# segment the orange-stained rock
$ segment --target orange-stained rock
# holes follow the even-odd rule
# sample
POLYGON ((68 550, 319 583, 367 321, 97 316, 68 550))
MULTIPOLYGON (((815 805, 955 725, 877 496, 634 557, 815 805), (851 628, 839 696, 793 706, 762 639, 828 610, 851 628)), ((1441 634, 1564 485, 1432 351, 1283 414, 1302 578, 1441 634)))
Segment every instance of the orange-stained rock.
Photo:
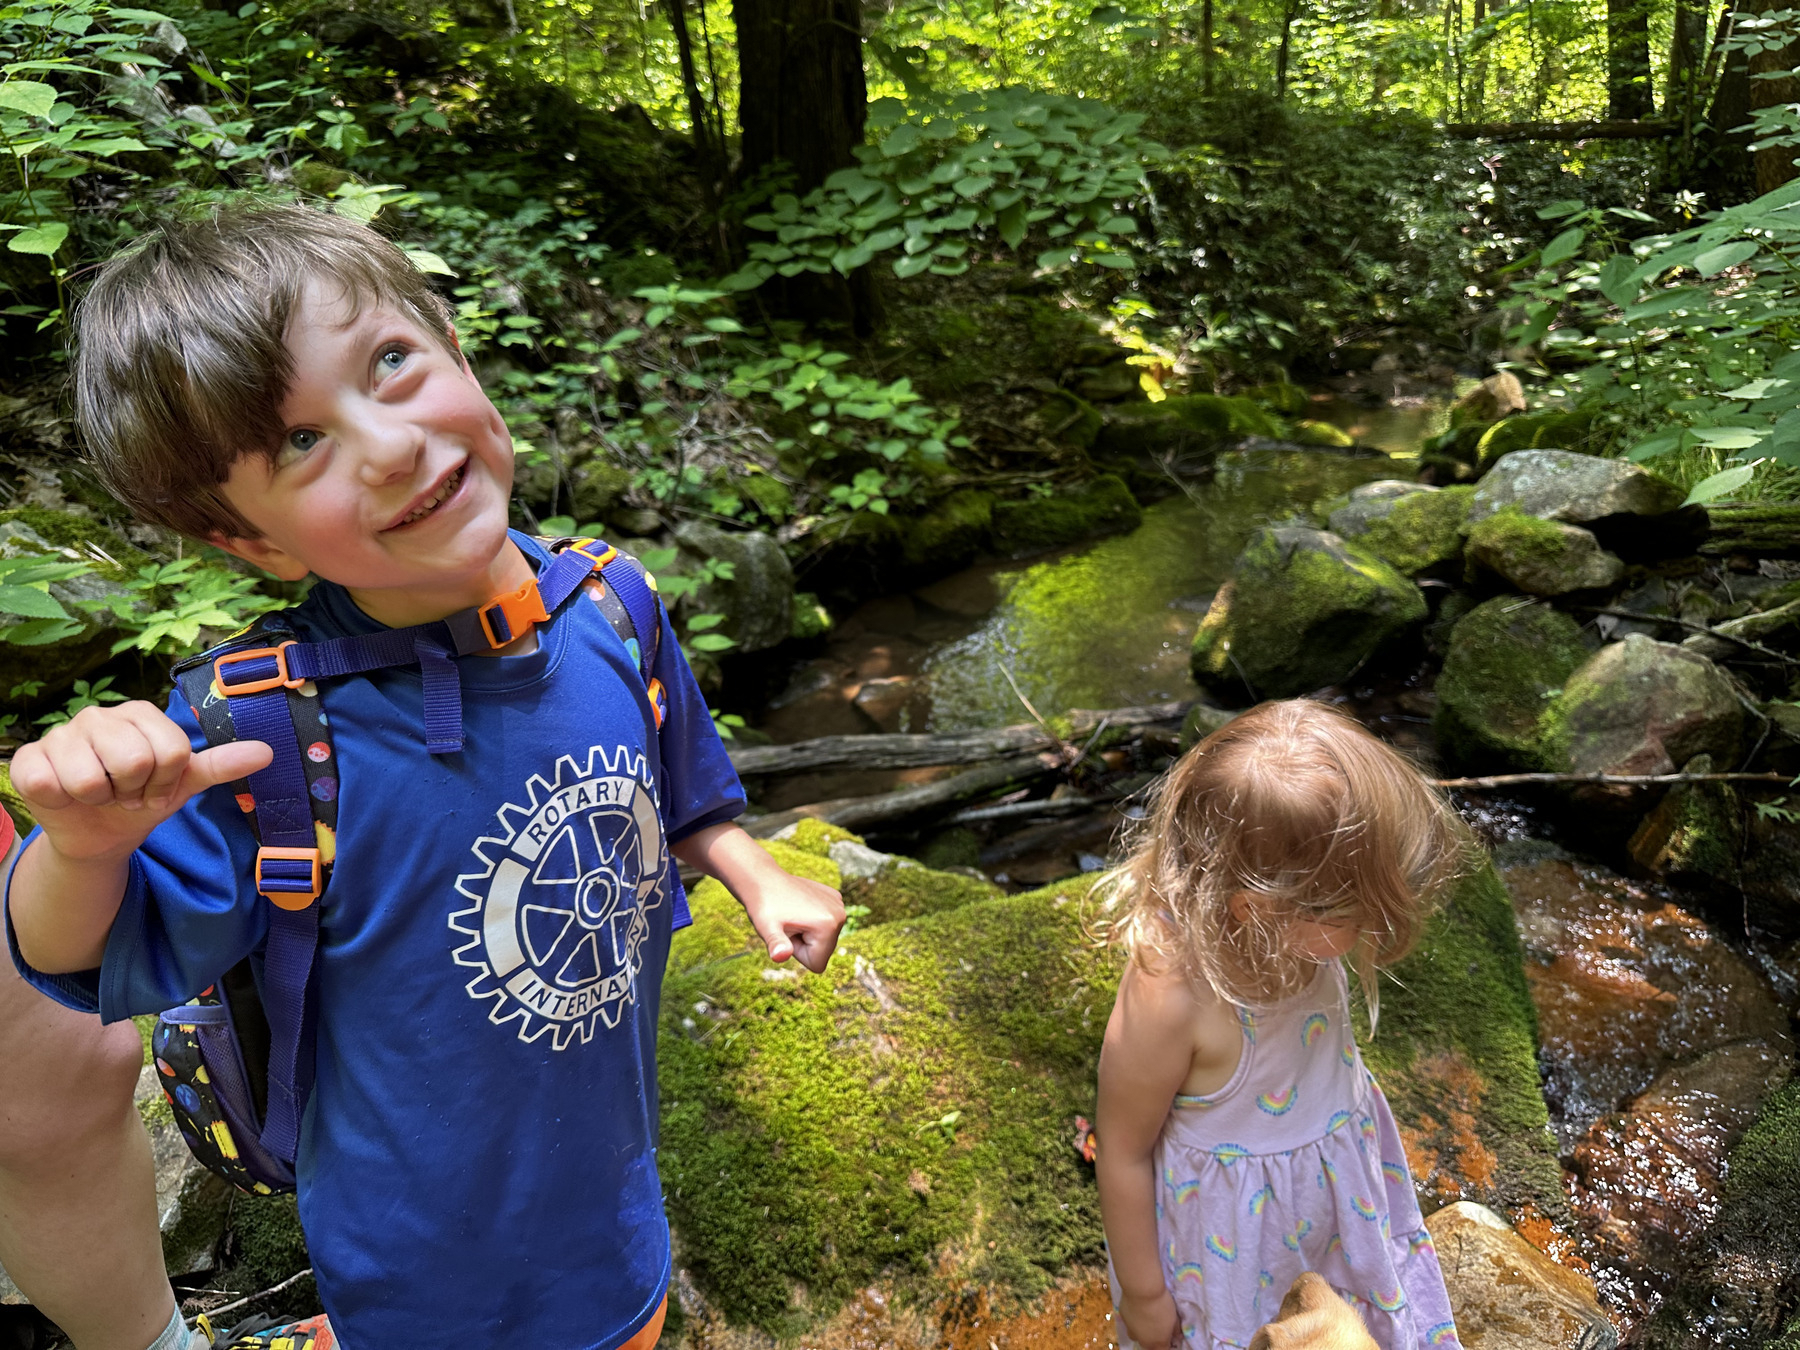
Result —
POLYGON ((1581 1274, 1556 1264, 1512 1229, 1497 1213, 1465 1200, 1436 1211, 1426 1219, 1448 1287, 1460 1341, 1467 1350, 1609 1350, 1617 1344, 1618 1334, 1597 1300, 1593 1284, 1581 1274))

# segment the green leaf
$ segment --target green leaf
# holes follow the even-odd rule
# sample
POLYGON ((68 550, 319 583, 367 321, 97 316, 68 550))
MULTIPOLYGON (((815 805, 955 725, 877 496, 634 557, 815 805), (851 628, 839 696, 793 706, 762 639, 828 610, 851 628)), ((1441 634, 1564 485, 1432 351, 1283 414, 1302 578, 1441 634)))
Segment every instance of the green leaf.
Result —
POLYGON ((1751 381, 1733 390, 1722 393, 1718 396, 1723 399, 1735 401, 1754 401, 1764 399, 1774 389, 1787 384, 1788 380, 1777 378, 1764 378, 1751 381))
POLYGON ((1578 226, 1559 233, 1544 249, 1539 260, 1541 266, 1553 267, 1576 255, 1585 241, 1586 231, 1578 226))
POLYGON ((405 247, 403 251, 416 269, 422 273, 454 277, 458 275, 438 254, 421 248, 405 247))
POLYGON ((737 645, 733 639, 723 634, 715 633, 702 633, 694 637, 690 638, 687 645, 696 651, 711 652, 726 650, 737 645))
POLYGON ((1677 449, 1681 443, 1682 438, 1679 431, 1657 435, 1641 442, 1630 450, 1627 457, 1634 462, 1642 462, 1659 457, 1677 449))
POLYGON ((9 108, 39 118, 47 117, 60 92, 48 84, 27 80, 10 80, 0 84, 0 107, 9 108))
POLYGON ((1755 465, 1745 465, 1727 469, 1703 479, 1692 487, 1684 502, 1684 506, 1701 504, 1736 491, 1751 481, 1755 471, 1755 465))
POLYGON ((687 621, 686 626, 689 633, 696 633, 715 628, 724 620, 725 616, 721 613, 705 613, 692 616, 687 621))
POLYGON ((1577 199, 1563 199, 1539 209, 1536 213, 1539 219, 1548 220, 1561 219, 1579 212, 1585 209, 1585 203, 1577 199))
POLYGON ((46 225, 22 230, 10 236, 7 245, 8 251, 19 254, 50 257, 54 255, 69 235, 69 226, 61 222, 52 222, 46 225))
POLYGON ((29 618, 68 619, 68 614, 58 602, 45 591, 29 586, 6 584, 0 584, 0 612, 29 618))
POLYGON ((1753 448, 1768 434, 1766 429, 1737 426, 1694 428, 1691 434, 1704 444, 1716 450, 1731 451, 1740 451, 1753 448))
POLYGON ((1016 249, 1024 240, 1030 228, 1024 202, 1020 201, 998 213, 996 223, 1002 240, 1011 248, 1016 249))
POLYGON ((926 251, 917 254, 901 256, 894 261, 893 268, 896 276, 903 278, 911 277, 924 271, 931 265, 932 259, 931 254, 926 251))
POLYGON ((1703 278, 1709 278, 1748 259, 1757 252, 1758 246, 1754 241, 1740 240, 1707 250, 1694 259, 1693 265, 1703 278))
POLYGON ((920 144, 921 136, 918 127, 911 124, 902 124, 889 133, 880 144, 881 153, 888 158, 897 158, 916 148, 920 144))
POLYGON ((953 188, 961 197, 972 198, 978 196, 993 185, 994 180, 991 176, 967 175, 954 182, 953 188))
POLYGON ((1639 287, 1630 280, 1637 266, 1636 259, 1629 254, 1614 254, 1602 267, 1599 278, 1599 288, 1609 301, 1622 310, 1629 308, 1636 298, 1639 287))

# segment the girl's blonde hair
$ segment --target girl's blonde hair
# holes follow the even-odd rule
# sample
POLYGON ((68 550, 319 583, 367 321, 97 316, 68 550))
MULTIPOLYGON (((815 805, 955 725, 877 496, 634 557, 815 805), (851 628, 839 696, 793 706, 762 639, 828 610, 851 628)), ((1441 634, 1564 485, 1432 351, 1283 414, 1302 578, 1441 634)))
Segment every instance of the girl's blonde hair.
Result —
POLYGON ((1465 824, 1411 763, 1344 713, 1318 702, 1298 699, 1266 703, 1245 712, 1192 748, 1173 766, 1157 789, 1150 815, 1131 855, 1110 880, 1111 936, 1150 969, 1174 970, 1238 1006, 1267 1005, 1302 990, 1315 968, 1285 940, 1294 921, 1354 922, 1361 934, 1352 956, 1374 1024, 1379 1010, 1375 970, 1399 960, 1416 945, 1430 911, 1468 866, 1474 846, 1465 824), (1253 900, 1242 919, 1233 911, 1233 897, 1247 891, 1253 900))

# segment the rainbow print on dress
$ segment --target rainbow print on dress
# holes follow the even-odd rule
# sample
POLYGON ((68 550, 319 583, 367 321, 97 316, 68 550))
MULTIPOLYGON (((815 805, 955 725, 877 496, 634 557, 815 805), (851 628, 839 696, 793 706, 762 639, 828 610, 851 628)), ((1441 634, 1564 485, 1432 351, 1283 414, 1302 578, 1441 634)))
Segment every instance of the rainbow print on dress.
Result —
POLYGON ((1214 1233, 1206 1235, 1205 1244, 1207 1250, 1222 1260, 1228 1263, 1234 1263, 1237 1258, 1237 1249, 1235 1245, 1227 1241, 1223 1234, 1214 1233))
POLYGON ((1310 1049, 1330 1026, 1329 1019, 1324 1013, 1313 1013, 1307 1017, 1303 1025, 1301 1034, 1303 1046, 1310 1049))
POLYGON ((1266 1184, 1253 1195, 1249 1202, 1249 1213, 1254 1216, 1260 1216, 1269 1201, 1274 1198, 1274 1190, 1272 1186, 1266 1184))
POLYGON ((1284 1115, 1292 1109, 1298 1097, 1297 1086, 1291 1085, 1283 1091, 1260 1094, 1257 1100, 1259 1108, 1270 1115, 1279 1116, 1284 1115))

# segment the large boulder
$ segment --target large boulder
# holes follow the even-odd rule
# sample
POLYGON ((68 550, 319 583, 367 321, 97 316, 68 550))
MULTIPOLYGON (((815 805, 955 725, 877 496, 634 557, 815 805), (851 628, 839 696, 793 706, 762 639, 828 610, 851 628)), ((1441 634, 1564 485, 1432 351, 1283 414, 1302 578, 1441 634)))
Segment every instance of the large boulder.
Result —
POLYGON ((1370 519, 1355 541, 1406 576, 1417 576, 1454 562, 1463 551, 1463 531, 1473 490, 1467 486, 1454 486, 1399 497, 1384 511, 1370 519))
POLYGON ((1528 515, 1581 524, 1614 515, 1659 516, 1680 508, 1684 495, 1678 487, 1628 461, 1591 456, 1553 449, 1518 450, 1499 459, 1479 483, 1468 515, 1472 525, 1510 506, 1528 515))
POLYGON ((1426 1222, 1446 1280, 1456 1320, 1457 1340, 1467 1350, 1612 1350, 1619 1338, 1600 1305, 1592 1279, 1550 1260, 1490 1208, 1468 1201, 1457 1201, 1428 1216, 1426 1222))
POLYGON ((1569 677, 1593 652, 1579 625, 1568 615, 1546 604, 1510 595, 1487 600, 1463 617, 1453 628, 1438 682, 1434 729, 1447 758, 1463 768, 1541 770, 1549 762, 1547 713, 1569 677))
POLYGON ((1201 687, 1237 701, 1298 696, 1348 678, 1384 648, 1423 623, 1428 609, 1418 588, 1385 561, 1331 533, 1295 525, 1260 529, 1235 562, 1231 575, 1216 594, 1193 640, 1190 666, 1201 687))
MULTIPOLYGON (((1058 1280, 1079 1280, 1105 1260, 1093 1170, 1076 1149, 1076 1117, 1094 1118, 1095 1066, 1119 971, 1119 954, 1090 940, 1090 879, 1073 879, 1027 895, 979 899, 919 917, 870 922, 847 935, 822 978, 765 961, 739 906, 715 886, 695 888, 695 927, 675 936, 663 998, 661 1170, 692 1308, 710 1325, 737 1322, 788 1338, 818 1335, 834 1316, 901 1303, 913 1309, 925 1344, 938 1342, 936 1323, 981 1307, 980 1345, 1017 1300, 1041 1295, 1059 1308, 1058 1280)), ((1488 1204, 1557 1206, 1558 1183, 1537 1082, 1529 1005, 1505 894, 1485 871, 1455 896, 1383 997, 1380 1035, 1368 1049, 1415 1157, 1433 1179, 1428 1195, 1453 1186, 1488 1204), (1442 1110, 1447 1080, 1465 1095, 1456 1113, 1442 1110)), ((780 848, 834 874, 890 872, 827 826, 804 822, 780 848)), ((899 869, 921 891, 965 882, 921 867, 899 869)))
POLYGON ((233 1192, 229 1184, 202 1166, 187 1147, 165 1099, 153 1064, 143 1067, 135 1094, 138 1109, 149 1131, 155 1176, 158 1215, 166 1267, 171 1275, 189 1275, 213 1269, 225 1233, 233 1192))
POLYGON ((1741 743, 1744 717, 1742 699, 1728 675, 1704 656, 1636 634, 1601 649, 1570 677, 1550 712, 1549 755, 1560 770, 1577 773, 1670 774, 1699 755, 1710 755, 1717 766, 1735 765, 1741 743))
POLYGON ((1507 509, 1480 520, 1468 530, 1467 555, 1470 562, 1499 576, 1519 591, 1536 596, 1557 596, 1577 591, 1605 589, 1615 585, 1624 574, 1624 561, 1601 547, 1593 532, 1567 523, 1523 514, 1516 509, 1507 509))
POLYGON ((736 641, 738 651, 751 652, 777 645, 791 635, 794 572, 776 539, 764 532, 728 532, 700 522, 686 522, 676 527, 675 535, 682 548, 699 557, 717 559, 731 564, 732 577, 704 585, 695 597, 702 610, 726 615, 719 630, 736 641))
POLYGON ((1436 488, 1410 480, 1382 479, 1359 485, 1321 508, 1329 529, 1348 540, 1363 535, 1374 521, 1386 515, 1398 501, 1410 495, 1435 492, 1436 488))

